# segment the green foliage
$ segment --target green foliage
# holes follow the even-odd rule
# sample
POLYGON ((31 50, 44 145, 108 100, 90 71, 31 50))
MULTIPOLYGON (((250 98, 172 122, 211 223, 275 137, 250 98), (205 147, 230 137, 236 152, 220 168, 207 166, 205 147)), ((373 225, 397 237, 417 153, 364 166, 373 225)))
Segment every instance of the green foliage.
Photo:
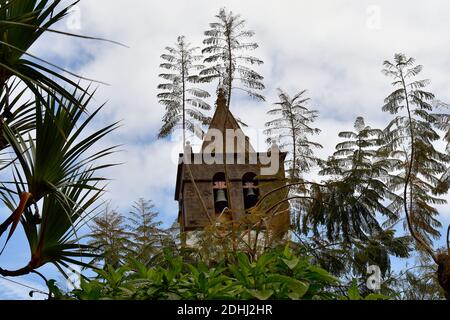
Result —
MULTIPOLYGON (((86 89, 81 86, 79 80, 93 81, 77 75, 31 53, 30 48, 46 34, 53 33, 87 39, 105 40, 98 38, 78 35, 56 30, 52 28, 70 13, 71 8, 77 3, 68 4, 61 0, 22 0, 18 1, 0 0, 0 7, 0 107, 0 119, 6 122, 13 131, 23 134, 34 128, 33 105, 35 99, 40 99, 45 105, 46 95, 50 95, 61 104, 63 99, 76 104, 79 100, 73 95, 74 91, 87 93, 86 89), (32 94, 33 99, 24 103, 19 100, 25 93, 32 94)), ((0 150, 8 146, 0 134, 0 150)))
POLYGON ((75 290, 66 296, 78 299, 192 299, 196 300, 217 299, 256 299, 260 300, 273 299, 324 299, 337 298, 331 287, 338 284, 338 280, 323 269, 310 263, 310 258, 297 256, 287 248, 283 251, 274 251, 263 254, 257 261, 251 262, 245 253, 239 252, 229 261, 224 260, 212 267, 200 262, 194 265, 186 263, 180 258, 174 258, 170 255, 166 255, 168 266, 164 268, 160 266, 149 268, 134 259, 127 266, 117 269, 109 267, 105 270, 97 271, 100 277, 89 282, 83 281, 80 288, 75 290))
MULTIPOLYGON (((357 117, 353 130, 339 133, 346 140, 336 145, 336 152, 326 162, 316 158, 312 149, 322 147, 308 138, 321 131, 312 125, 318 115, 317 111, 308 109, 304 90, 291 97, 279 89, 279 101, 269 114, 277 117, 266 124, 270 142, 281 140, 281 146, 291 152, 289 178, 298 184, 281 191, 282 197, 258 214, 255 207, 245 219, 246 230, 255 230, 263 216, 274 212, 288 196, 296 215, 294 220, 299 239, 297 255, 287 248, 282 251, 258 247, 259 229, 253 243, 242 241, 240 231, 216 228, 222 235, 215 242, 202 239, 209 259, 198 261, 199 252, 177 249, 177 233, 160 229, 151 204, 141 199, 136 203, 128 227, 117 212, 96 218, 91 243, 85 245, 78 234, 88 216, 99 208, 97 204, 105 188, 104 179, 98 172, 113 165, 103 160, 115 150, 112 146, 92 152, 92 148, 116 127, 117 123, 91 131, 92 123, 102 107, 90 111, 92 94, 75 80, 85 79, 29 53, 29 49, 47 32, 71 35, 51 28, 68 14, 72 5, 64 5, 62 0, 0 0, 0 150, 5 150, 9 158, 0 160, 5 169, 12 169, 11 179, 0 182, 0 199, 11 213, 0 226, 0 236, 7 232, 5 247, 21 223, 28 241, 30 259, 22 268, 12 271, 0 268, 2 276, 23 276, 49 263, 53 264, 67 277, 63 270, 73 264, 87 268, 100 259, 104 259, 104 268, 95 270, 97 278, 81 280, 80 288, 66 294, 57 287, 54 280, 46 281, 53 299, 249 299, 342 299, 357 300, 388 299, 387 295, 368 293, 355 278, 350 285, 344 285, 335 277, 364 276, 368 264, 379 265, 384 276, 391 277, 390 256, 407 258, 410 251, 410 237, 396 237, 393 227, 400 220, 403 209, 407 228, 418 245, 433 257, 438 266, 422 273, 407 272, 402 280, 389 278, 386 283, 400 283, 397 297, 411 299, 433 299, 448 296, 448 252, 435 255, 432 249, 433 240, 440 237, 437 206, 447 202, 439 196, 448 192, 450 182, 448 146, 446 152, 439 151, 434 145, 442 137, 450 144, 450 115, 436 112, 443 106, 431 92, 425 91, 429 80, 415 80, 423 68, 402 54, 395 54, 393 63, 385 60, 383 73, 393 79, 394 91, 386 97, 382 110, 393 116, 384 131, 366 126, 363 117, 357 117), (300 178, 316 164, 322 164, 321 174, 328 177, 321 183, 312 183, 300 178), (223 252, 216 252, 217 242, 222 242, 223 252), (92 263, 83 262, 82 257, 93 258, 92 263), (31 100, 22 102, 31 93, 31 100)), ((193 84, 218 80, 218 88, 225 91, 229 109, 233 89, 239 89, 259 100, 265 100, 259 91, 264 89, 263 77, 251 68, 264 62, 246 53, 259 47, 255 42, 247 42, 255 33, 245 29, 245 20, 222 8, 205 34, 202 56, 179 36, 175 47, 166 47, 160 67, 168 71, 158 75, 167 81, 159 85, 158 101, 166 108, 159 138, 169 136, 180 122, 184 129, 194 131, 195 123, 206 124, 211 120, 203 112, 212 108, 204 101, 210 94, 193 84)), ((391 292, 387 284, 382 293, 391 292)))
POLYGON ((367 278, 367 265, 377 265, 380 269, 383 277, 388 277, 391 271, 391 257, 408 258, 411 251, 411 241, 410 237, 404 236, 396 236, 394 230, 386 230, 381 233, 370 236, 367 240, 363 241, 352 239, 348 242, 344 240, 340 242, 330 242, 325 239, 312 236, 308 237, 297 235, 299 241, 296 245, 298 252, 303 252, 310 255, 314 258, 314 262, 332 274, 342 279, 358 276, 362 279, 367 278))
POLYGON ((4 133, 14 155, 12 163, 14 177, 13 182, 3 182, 1 186, 2 200, 13 213, 2 225, 2 229, 11 224, 9 239, 19 218, 22 224, 29 243, 31 260, 26 270, 30 271, 50 262, 54 264, 62 271, 61 266, 67 267, 69 263, 85 266, 89 266, 74 258, 92 256, 87 246, 79 243, 78 231, 87 215, 97 209, 96 202, 102 194, 104 186, 102 184, 105 179, 99 175, 99 171, 114 164, 104 163, 104 158, 114 152, 114 147, 101 149, 93 153, 89 152, 91 147, 95 145, 118 125, 113 124, 86 134, 86 130, 102 107, 97 109, 89 115, 84 114, 92 97, 84 93, 80 94, 75 93, 78 103, 73 103, 69 100, 58 100, 49 95, 45 101, 36 100, 35 105, 36 126, 34 140, 30 135, 24 137, 4 126, 4 133), (23 214, 17 210, 16 197, 30 196, 23 208, 23 214), (37 208, 42 205, 41 213, 37 208))
POLYGON ((415 263, 411 266, 406 265, 405 269, 393 274, 390 278, 386 278, 385 283, 388 283, 395 293, 397 299, 404 300, 445 300, 445 291, 439 284, 437 271, 438 267, 434 263, 429 256, 420 251, 415 258, 415 263))
POLYGON ((383 232, 376 214, 380 214, 391 221, 396 221, 398 217, 396 212, 385 203, 385 199, 398 200, 398 196, 389 190, 389 184, 396 178, 389 173, 397 162, 382 156, 380 149, 384 144, 380 137, 382 132, 365 125, 363 118, 359 117, 355 122, 355 131, 342 132, 338 135, 349 140, 339 143, 336 147, 337 151, 323 165, 320 174, 328 177, 323 186, 313 186, 311 192, 314 199, 306 209, 307 213, 304 216, 304 227, 311 225, 313 231, 317 235, 321 227, 325 227, 327 239, 331 241, 344 240, 348 242, 353 238, 366 241, 373 234, 383 232))
POLYGON ((391 173, 398 160, 388 158, 383 151, 384 143, 381 130, 366 126, 363 117, 358 117, 355 122, 353 131, 340 132, 339 137, 347 139, 337 144, 335 154, 323 163, 320 173, 327 178, 321 185, 313 184, 307 190, 309 197, 300 201, 302 210, 295 220, 298 236, 310 236, 301 240, 305 248, 314 255, 320 265, 336 275, 352 273, 364 275, 368 264, 378 265, 384 274, 390 270, 390 255, 405 258, 409 256, 410 237, 396 237, 394 230, 389 226, 398 219, 397 211, 386 203, 386 199, 397 200, 399 196, 389 190, 390 184, 398 178, 391 173), (382 225, 382 218, 386 219, 385 226, 382 225))
MULTIPOLYGON (((72 80, 63 75, 64 70, 47 61, 41 59, 29 53, 29 48, 41 38, 46 33, 55 32, 52 27, 67 15, 73 5, 66 5, 60 10, 61 0, 28 0, 14 1, 0 0, 0 18, 1 22, 0 29, 0 89, 4 94, 4 90, 8 91, 8 81, 14 77, 18 78, 26 87, 38 97, 42 97, 42 92, 56 96, 60 96, 74 103, 76 102, 71 92, 63 87, 68 86, 73 90, 82 90, 80 86, 72 80)), ((3 112, 9 113, 8 96, 2 103, 3 112)), ((12 92, 6 92, 7 96, 12 92)))
POLYGON ((409 236, 405 236, 395 237, 395 230, 389 229, 373 235, 366 241, 363 242, 353 241, 352 259, 349 261, 352 261, 354 271, 359 274, 364 275, 366 272, 367 265, 375 265, 379 266, 383 275, 387 274, 391 269, 391 264, 390 257, 393 256, 399 258, 408 258, 411 250, 411 240, 409 236))
POLYGON ((0 199, 11 213, 0 226, 0 236, 9 228, 4 249, 21 221, 29 246, 30 260, 20 269, 11 271, 0 268, 0 274, 7 276, 20 276, 31 272, 48 263, 52 263, 65 275, 62 268, 72 264, 87 267, 79 258, 95 256, 87 245, 80 243, 79 229, 84 225, 86 217, 97 209, 97 201, 103 193, 105 179, 97 173, 113 164, 103 162, 105 158, 114 151, 114 147, 91 151, 104 137, 116 128, 117 124, 91 130, 93 119, 103 107, 90 110, 92 95, 89 88, 82 87, 79 82, 83 78, 31 54, 28 50, 44 35, 50 33, 69 35, 87 39, 94 38, 75 35, 55 30, 51 28, 68 14, 73 5, 64 4, 62 0, 31 0, 9 1, 0 0, 0 113, 0 150, 6 149, 8 158, 1 161, 6 164, 2 169, 11 169, 10 177, 0 181, 0 199), (32 96, 30 100, 24 102, 26 96, 32 96))
POLYGON ((159 213, 155 210, 151 200, 145 200, 141 198, 133 204, 133 208, 129 215, 126 217, 115 211, 111 211, 108 206, 104 209, 104 214, 100 215, 93 219, 91 228, 92 232, 88 235, 90 239, 88 243, 92 247, 92 252, 99 255, 91 262, 102 262, 101 265, 109 265, 115 268, 119 267, 130 257, 148 266, 163 263, 164 250, 176 250, 178 234, 176 233, 177 227, 173 226, 168 229, 159 228, 162 222, 156 220, 159 213))
POLYGON ((380 294, 371 293, 363 297, 360 293, 356 279, 352 279, 352 283, 347 292, 346 296, 342 297, 343 300, 388 300, 391 298, 387 296, 380 294))
POLYGON ((428 270, 424 270, 419 272, 406 272, 405 276, 402 283, 400 283, 399 290, 402 299, 407 300, 445 300, 445 295, 444 291, 440 286, 437 277, 435 268, 430 268, 429 266, 428 270))

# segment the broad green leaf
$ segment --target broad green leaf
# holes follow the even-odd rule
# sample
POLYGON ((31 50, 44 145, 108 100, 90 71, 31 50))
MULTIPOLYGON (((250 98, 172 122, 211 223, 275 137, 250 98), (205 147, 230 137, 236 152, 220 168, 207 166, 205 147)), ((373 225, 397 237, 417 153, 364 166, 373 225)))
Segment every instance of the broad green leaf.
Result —
POLYGON ((298 299, 302 298, 308 291, 309 287, 309 284, 301 281, 294 279, 288 284, 289 289, 298 297, 298 299))
POLYGON ((287 259, 283 258, 282 260, 291 270, 295 269, 295 268, 298 264, 300 260, 300 259, 296 257, 292 257, 291 259, 287 259))
POLYGON ((362 298, 359 292, 359 290, 356 279, 353 279, 352 282, 352 284, 348 290, 348 292, 347 293, 350 300, 361 300, 362 298))
POLYGON ((251 295, 259 300, 266 300, 270 298, 274 292, 273 290, 267 289, 265 290, 247 290, 251 295))

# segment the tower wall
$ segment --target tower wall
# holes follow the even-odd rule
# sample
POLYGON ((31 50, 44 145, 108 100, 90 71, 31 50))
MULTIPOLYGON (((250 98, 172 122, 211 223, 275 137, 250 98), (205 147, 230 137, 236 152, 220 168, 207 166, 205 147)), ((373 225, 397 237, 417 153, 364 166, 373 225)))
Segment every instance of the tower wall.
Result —
MULTIPOLYGON (((179 196, 177 196, 180 206, 180 213, 179 218, 182 231, 189 231, 202 229, 210 223, 208 216, 205 212, 202 202, 199 198, 191 179, 187 166, 189 166, 194 180, 210 217, 214 219, 216 215, 214 205, 213 178, 215 174, 225 171, 223 164, 187 164, 181 163, 179 170, 179 178, 177 191, 179 196)), ((280 153, 279 164, 279 169, 277 175, 260 175, 261 169, 264 166, 259 163, 255 164, 227 164, 227 171, 229 184, 228 186, 233 214, 233 219, 238 219, 245 214, 244 199, 244 195, 242 181, 243 176, 247 173, 253 173, 257 176, 259 193, 260 198, 275 189, 285 184, 284 160, 286 153, 280 153)), ((277 224, 282 225, 282 229, 287 229, 289 226, 289 211, 273 219, 278 220, 277 224)), ((286 202, 282 207, 285 208, 288 206, 286 202)))

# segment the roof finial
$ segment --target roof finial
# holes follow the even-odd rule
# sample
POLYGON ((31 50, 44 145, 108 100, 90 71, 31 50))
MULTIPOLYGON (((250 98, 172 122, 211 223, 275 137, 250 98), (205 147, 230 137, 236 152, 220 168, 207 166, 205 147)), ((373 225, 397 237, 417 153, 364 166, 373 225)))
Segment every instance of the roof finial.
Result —
POLYGON ((226 106, 226 102, 225 93, 223 89, 224 88, 219 88, 218 91, 217 103, 217 107, 221 106, 225 107, 226 106))

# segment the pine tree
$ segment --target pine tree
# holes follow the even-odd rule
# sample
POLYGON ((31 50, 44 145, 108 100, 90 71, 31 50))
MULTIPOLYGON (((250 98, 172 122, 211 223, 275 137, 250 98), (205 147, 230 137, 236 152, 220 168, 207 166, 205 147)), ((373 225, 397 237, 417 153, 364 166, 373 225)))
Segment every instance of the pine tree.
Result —
POLYGON ((237 89, 245 92, 254 98, 264 101, 264 97, 255 90, 264 90, 263 77, 251 68, 250 66, 263 64, 263 61, 253 56, 246 55, 245 53, 258 48, 258 44, 254 42, 244 42, 248 39, 254 36, 254 31, 244 30, 245 24, 245 20, 241 19, 240 15, 235 15, 231 12, 227 13, 223 7, 216 16, 217 21, 210 24, 210 29, 204 32, 206 38, 203 42, 206 46, 202 51, 203 54, 208 55, 204 60, 208 67, 200 71, 203 81, 211 81, 218 78, 218 88, 222 88, 226 94, 227 100, 227 108, 229 108, 233 89, 237 89), (240 82, 241 87, 234 87, 236 81, 240 82))
POLYGON ((433 193, 439 184, 439 175, 445 172, 449 157, 435 148, 434 142, 441 138, 436 128, 440 122, 441 115, 434 113, 433 101, 436 97, 430 92, 425 91, 425 87, 429 84, 429 80, 415 80, 415 77, 422 71, 422 65, 414 65, 414 59, 401 54, 395 54, 393 62, 387 61, 383 63, 383 73, 394 80, 392 84, 395 89, 385 100, 382 110, 396 116, 390 122, 385 130, 385 137, 388 144, 387 149, 394 156, 401 160, 398 168, 398 177, 402 178, 399 182, 392 185, 393 188, 402 192, 402 199, 393 205, 402 206, 406 217, 406 226, 421 248, 431 252, 432 239, 440 236, 438 229, 442 224, 436 219, 439 211, 432 205, 445 204, 445 200, 437 197, 433 193))
POLYGON ((275 102, 275 107, 267 112, 267 114, 278 117, 264 124, 268 128, 263 132, 269 136, 267 140, 268 143, 279 140, 281 150, 287 151, 291 154, 291 158, 286 161, 289 167, 288 171, 290 179, 294 181, 298 180, 302 172, 308 172, 312 166, 319 164, 320 160, 314 154, 314 149, 323 147, 318 143, 310 141, 309 136, 319 134, 321 130, 312 126, 313 122, 318 118, 318 111, 308 109, 307 104, 311 99, 304 97, 306 90, 301 91, 291 98, 287 93, 280 89, 278 89, 279 102, 275 102))
POLYGON ((168 236, 166 232, 160 228, 162 222, 156 220, 159 213, 155 211, 152 201, 141 198, 135 202, 128 218, 129 223, 127 226, 131 235, 131 243, 129 248, 134 258, 143 263, 149 264, 156 255, 162 252, 163 246, 168 236))
POLYGON ((201 64, 197 62, 204 57, 195 53, 200 49, 197 47, 193 47, 185 41, 184 36, 179 36, 175 47, 165 47, 167 53, 160 55, 164 62, 159 66, 171 72, 169 73, 163 73, 158 76, 168 81, 168 82, 157 85, 159 89, 164 91, 157 95, 159 103, 165 106, 165 113, 163 117, 163 125, 160 130, 158 135, 159 139, 165 137, 172 133, 176 126, 181 124, 183 131, 183 146, 185 142, 186 129, 194 132, 196 120, 200 124, 207 124, 211 120, 202 112, 205 110, 210 110, 211 106, 203 100, 211 95, 206 91, 193 86, 201 81, 197 73, 205 67, 201 64))
POLYGON ((91 227, 91 233, 88 235, 91 240, 87 243, 94 248, 92 252, 99 254, 99 258, 94 259, 92 263, 103 261, 105 265, 110 265, 117 269, 123 262, 128 253, 129 239, 129 235, 124 224, 124 217, 119 213, 115 211, 111 211, 108 205, 105 209, 103 214, 100 215, 93 219, 93 224, 91 227))

